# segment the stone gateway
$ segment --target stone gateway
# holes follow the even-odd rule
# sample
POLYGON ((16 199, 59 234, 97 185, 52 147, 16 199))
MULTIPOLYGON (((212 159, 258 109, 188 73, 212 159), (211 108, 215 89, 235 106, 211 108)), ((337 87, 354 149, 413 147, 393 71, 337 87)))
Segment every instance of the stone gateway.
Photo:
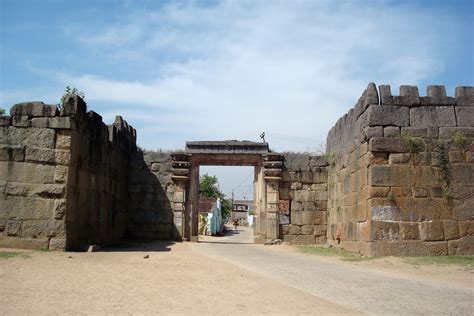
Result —
POLYGON ((243 141, 188 142, 183 152, 159 152, 143 151, 136 147, 136 130, 119 116, 112 125, 104 124, 100 115, 88 109, 79 96, 69 96, 62 107, 35 102, 20 103, 12 106, 9 116, 0 116, 0 247, 64 250, 83 250, 92 244, 106 244, 119 241, 124 237, 197 241, 199 165, 253 166, 256 210, 255 243, 275 243, 280 240, 293 244, 320 244, 329 243, 370 256, 397 255, 474 255, 474 87, 457 87, 454 97, 447 97, 444 86, 428 86, 426 96, 420 96, 416 86, 401 86, 399 96, 392 96, 390 86, 370 83, 354 107, 345 114, 328 133, 325 156, 290 153, 276 153, 269 150, 268 144, 243 141))

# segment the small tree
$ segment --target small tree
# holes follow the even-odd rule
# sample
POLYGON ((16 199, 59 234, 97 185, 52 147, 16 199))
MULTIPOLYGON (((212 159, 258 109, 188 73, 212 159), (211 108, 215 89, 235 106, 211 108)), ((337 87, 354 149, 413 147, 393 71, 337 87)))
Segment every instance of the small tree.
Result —
POLYGON ((206 174, 200 177, 199 190, 199 196, 209 198, 221 198, 221 208, 223 220, 226 221, 230 217, 232 206, 232 202, 228 199, 226 199, 224 194, 219 190, 218 185, 218 180, 216 176, 211 176, 206 174))
POLYGON ((5 109, 1 108, 0 109, 0 116, 6 115, 5 114, 5 109))
POLYGON ((78 96, 82 98, 83 99, 85 99, 85 95, 84 92, 80 91, 74 87, 70 87, 68 84, 65 89, 60 101, 59 106, 62 107, 64 106, 64 103, 67 97, 70 96, 78 96))

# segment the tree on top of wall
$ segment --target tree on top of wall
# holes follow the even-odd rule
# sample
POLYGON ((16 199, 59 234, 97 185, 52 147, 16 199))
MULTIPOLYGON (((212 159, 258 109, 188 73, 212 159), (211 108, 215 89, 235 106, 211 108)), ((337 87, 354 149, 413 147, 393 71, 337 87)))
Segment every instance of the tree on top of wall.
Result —
POLYGON ((5 109, 1 108, 0 109, 0 116, 6 115, 5 114, 5 109))
POLYGON ((84 92, 80 91, 74 87, 66 86, 66 87, 58 105, 60 108, 64 106, 64 103, 67 97, 70 96, 78 96, 83 99, 85 99, 85 95, 84 92))

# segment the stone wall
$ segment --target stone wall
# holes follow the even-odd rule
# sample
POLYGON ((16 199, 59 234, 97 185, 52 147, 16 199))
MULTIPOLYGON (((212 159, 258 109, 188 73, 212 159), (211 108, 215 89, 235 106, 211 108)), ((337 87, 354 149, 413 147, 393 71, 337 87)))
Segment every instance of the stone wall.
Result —
POLYGON ((130 176, 129 189, 130 198, 128 207, 129 211, 129 219, 127 229, 127 236, 135 238, 173 239, 173 217, 172 204, 175 188, 172 178, 172 158, 171 153, 165 152, 139 151, 134 154, 131 161, 129 173, 130 176))
POLYGON ((282 156, 284 156, 282 176, 282 180, 279 186, 280 208, 289 209, 290 216, 288 224, 284 215, 280 215, 280 237, 286 242, 293 244, 324 244, 326 241, 326 227, 327 181, 326 158, 322 156, 312 156, 304 154, 297 154, 287 153, 282 156))
POLYGON ((127 169, 130 153, 135 151, 135 130, 119 117, 112 126, 105 125, 99 115, 91 111, 86 113, 86 104, 79 97, 68 97, 61 111, 57 106, 34 102, 18 104, 12 107, 10 112, 11 116, 0 118, 0 182, 2 189, 0 196, 0 246, 24 248, 65 249, 82 249, 89 244, 105 243, 120 239, 125 231, 128 194, 128 178, 127 169))
POLYGON ((474 88, 457 87, 455 98, 447 97, 443 86, 428 86, 426 97, 419 97, 417 86, 400 86, 400 96, 391 96, 390 86, 380 86, 378 92, 374 84, 370 84, 354 108, 338 121, 328 134, 327 148, 329 164, 328 191, 328 239, 334 244, 340 239, 342 247, 372 256, 383 255, 427 255, 474 254, 474 166, 473 162, 474 118, 474 88))

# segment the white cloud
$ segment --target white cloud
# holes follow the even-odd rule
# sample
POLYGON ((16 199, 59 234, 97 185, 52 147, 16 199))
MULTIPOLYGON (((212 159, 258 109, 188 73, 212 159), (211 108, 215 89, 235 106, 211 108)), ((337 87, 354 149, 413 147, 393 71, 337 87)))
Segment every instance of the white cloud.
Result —
MULTIPOLYGON (((391 6, 388 2, 363 4, 352 2, 314 1, 252 2, 224 1, 211 6, 201 6, 194 2, 173 4, 164 7, 159 11, 131 11, 113 25, 87 30, 67 30, 81 40, 86 52, 114 62, 116 67, 128 67, 129 78, 119 80, 99 73, 64 74, 61 79, 86 92, 87 99, 100 114, 100 103, 117 104, 117 112, 138 128, 139 141, 144 147, 155 148, 159 146, 184 147, 184 140, 236 138, 258 140, 258 136, 263 130, 269 132, 268 142, 277 150, 307 150, 312 144, 295 138, 292 143, 269 135, 274 134, 302 136, 324 142, 327 132, 337 119, 352 107, 369 81, 392 84, 395 93, 399 84, 416 84, 435 75, 441 62, 435 54, 439 44, 435 39, 443 34, 431 34, 432 17, 426 12, 391 6), (144 67, 146 71, 133 71, 144 67)), ((111 108, 102 108, 105 117, 112 117, 111 108)))

